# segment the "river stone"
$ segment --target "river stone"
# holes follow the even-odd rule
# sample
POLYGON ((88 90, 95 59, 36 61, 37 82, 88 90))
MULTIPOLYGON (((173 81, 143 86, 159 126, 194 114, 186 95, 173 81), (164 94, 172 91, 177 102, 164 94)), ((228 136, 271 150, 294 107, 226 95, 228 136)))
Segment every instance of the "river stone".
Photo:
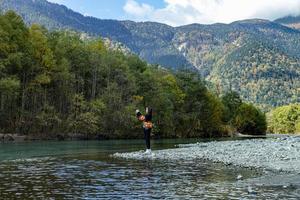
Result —
POLYGON ((3 141, 6 142, 10 141, 14 141, 14 137, 10 134, 5 134, 3 138, 3 141))
POLYGON ((237 177, 237 180, 239 180, 243 179, 243 176, 239 174, 237 177))

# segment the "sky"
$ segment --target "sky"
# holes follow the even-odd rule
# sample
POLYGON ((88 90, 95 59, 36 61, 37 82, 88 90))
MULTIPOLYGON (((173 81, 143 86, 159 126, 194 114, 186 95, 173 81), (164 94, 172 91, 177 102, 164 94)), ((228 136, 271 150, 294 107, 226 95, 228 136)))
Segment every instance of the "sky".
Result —
POLYGON ((206 24, 219 23, 228 23, 239 20, 257 18, 273 20, 282 17, 290 15, 295 16, 300 14, 300 0, 48 0, 48 1, 62 4, 76 11, 88 16, 92 16, 103 19, 111 19, 141 21, 152 21, 164 23, 174 26, 184 25, 194 23, 206 24))

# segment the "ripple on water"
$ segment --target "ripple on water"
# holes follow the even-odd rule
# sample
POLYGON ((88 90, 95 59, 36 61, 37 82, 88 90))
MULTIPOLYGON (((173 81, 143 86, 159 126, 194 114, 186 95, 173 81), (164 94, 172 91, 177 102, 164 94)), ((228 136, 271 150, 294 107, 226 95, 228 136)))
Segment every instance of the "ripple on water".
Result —
MULTIPOLYGON (((41 158, 13 161, 0 162, 0 188, 1 198, 6 199, 96 199, 102 198, 111 199, 151 199, 155 198, 160 199, 238 199, 242 198, 247 199, 274 199, 295 198, 300 197, 297 182, 298 175, 294 175, 295 179, 292 185, 287 185, 287 187, 283 187, 288 181, 283 181, 275 186, 273 183, 283 179, 287 174, 282 174, 276 179, 268 178, 263 170, 250 170, 229 165, 227 166, 219 163, 215 163, 192 156, 196 153, 197 145, 189 145, 187 146, 182 146, 176 149, 159 151, 154 151, 155 160, 143 157, 139 159, 130 158, 129 160, 122 157, 105 157, 98 160, 83 156, 63 157, 49 158, 47 159, 41 158), (240 173, 244 179, 236 181, 236 178, 240 173), (191 148, 194 151, 187 156, 187 151, 191 148)), ((211 144, 219 145, 215 143, 207 143, 200 148, 210 148, 211 144)), ((241 147, 236 143, 226 143, 235 147, 241 147)), ((269 177, 276 177, 274 173, 269 171, 269 177)), ((137 155, 134 153, 129 154, 116 154, 119 155, 137 155)), ((289 179, 290 181, 293 175, 290 175, 289 179)), ((261 155, 257 153, 252 155, 261 155)))

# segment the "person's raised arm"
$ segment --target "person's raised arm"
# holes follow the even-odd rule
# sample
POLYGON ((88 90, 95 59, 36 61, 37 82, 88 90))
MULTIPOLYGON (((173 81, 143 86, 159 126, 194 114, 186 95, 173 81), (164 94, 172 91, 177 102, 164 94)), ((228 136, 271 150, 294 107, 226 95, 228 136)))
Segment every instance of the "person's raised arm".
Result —
POLYGON ((152 108, 149 109, 147 106, 146 111, 146 120, 148 121, 152 121, 152 108))

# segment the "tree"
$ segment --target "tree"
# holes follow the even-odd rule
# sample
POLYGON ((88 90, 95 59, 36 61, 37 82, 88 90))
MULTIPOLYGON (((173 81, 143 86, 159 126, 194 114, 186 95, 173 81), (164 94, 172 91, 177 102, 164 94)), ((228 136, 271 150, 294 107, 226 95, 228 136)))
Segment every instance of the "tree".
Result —
POLYGON ((222 121, 221 121, 223 106, 219 99, 207 90, 204 83, 201 79, 199 75, 192 73, 183 72, 179 72, 177 76, 180 87, 185 93, 184 102, 181 107, 180 112, 176 117, 177 123, 177 131, 181 132, 184 137, 212 137, 222 135, 220 132, 222 124, 222 121))
POLYGON ((235 118, 234 119, 233 124, 235 127, 240 133, 252 135, 262 135, 266 133, 267 125, 265 114, 263 113, 252 105, 250 104, 242 103, 238 109, 237 109, 235 118))
POLYGON ((103 132, 107 135, 104 135, 109 138, 130 138, 130 135, 132 135, 132 131, 136 122, 135 115, 134 116, 135 107, 131 106, 131 104, 127 104, 123 99, 121 90, 116 83, 111 83, 102 96, 101 100, 105 105, 102 116, 101 124, 103 132))
POLYGON ((54 137, 59 133, 59 127, 62 121, 58 113, 53 106, 45 105, 41 111, 36 115, 36 120, 35 118, 37 125, 36 129, 36 133, 41 134, 43 134, 45 138, 49 137, 53 137, 52 134, 55 134, 54 137))
POLYGON ((225 111, 224 113, 223 120, 226 122, 231 122, 231 121, 234 117, 236 114, 236 112, 242 103, 242 101, 238 93, 233 91, 229 91, 231 92, 227 92, 223 97, 222 95, 222 102, 224 106, 225 111))
POLYGON ((8 78, 0 78, 0 126, 3 127, 9 127, 12 129, 9 131, 14 131, 17 127, 13 120, 17 115, 18 112, 17 107, 17 97, 19 94, 20 86, 20 82, 18 79, 10 77, 6 77, 8 78))
POLYGON ((89 109, 88 104, 84 99, 83 95, 77 94, 73 97, 73 99, 71 107, 71 113, 68 118, 68 124, 69 130, 71 133, 78 134, 84 134, 85 138, 89 138, 89 135, 93 135, 96 134, 99 129, 98 118, 95 113, 91 112, 89 109))
POLYGON ((299 131, 300 109, 300 105, 298 104, 292 104, 285 106, 279 107, 275 109, 268 114, 269 116, 269 121, 268 119, 269 125, 269 130, 275 133, 286 133, 290 134, 295 133, 299 131))

